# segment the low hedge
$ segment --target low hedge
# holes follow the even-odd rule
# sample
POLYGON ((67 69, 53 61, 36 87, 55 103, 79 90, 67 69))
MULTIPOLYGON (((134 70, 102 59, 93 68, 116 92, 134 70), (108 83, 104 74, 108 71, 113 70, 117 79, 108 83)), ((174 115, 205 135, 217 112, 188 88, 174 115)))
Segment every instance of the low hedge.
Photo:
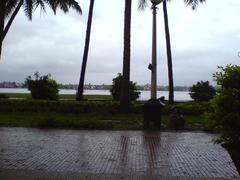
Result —
POLYGON ((103 112, 114 113, 118 111, 119 107, 119 103, 111 101, 107 101, 103 102, 99 101, 83 101, 79 102, 75 101, 56 101, 34 100, 6 100, 2 99, 4 100, 0 100, 0 112, 45 112, 66 113, 84 113, 99 112, 103 112))
POLYGON ((162 113, 165 114, 170 114, 174 106, 175 107, 179 107, 184 115, 201 115, 207 112, 211 111, 210 103, 208 102, 182 102, 180 103, 176 103, 173 105, 167 105, 163 108, 162 113))
POLYGON ((1 93, 0 94, 0 99, 8 99, 10 97, 8 95, 1 93))
MULTIPOLYGON (((0 102, 0 112, 40 112, 63 113, 92 113, 96 112, 111 113, 119 113, 119 101, 79 101, 81 102, 73 101, 57 101, 35 100, 26 100, 28 99, 23 100, 1 99, 0 102)), ((205 112, 209 112, 211 110, 208 102, 184 102, 182 103, 177 103, 173 105, 166 105, 162 110, 162 115, 167 115, 171 114, 173 107, 179 107, 182 111, 183 115, 201 115, 205 112)), ((131 107, 131 113, 139 114, 143 114, 143 102, 134 102, 131 107)))

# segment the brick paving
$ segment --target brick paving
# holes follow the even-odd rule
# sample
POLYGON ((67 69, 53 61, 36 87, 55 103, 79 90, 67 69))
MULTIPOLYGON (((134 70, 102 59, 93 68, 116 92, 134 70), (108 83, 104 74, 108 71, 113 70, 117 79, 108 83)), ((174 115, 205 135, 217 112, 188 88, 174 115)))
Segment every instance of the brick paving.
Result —
POLYGON ((14 174, 21 176, 21 173, 30 176, 34 175, 45 177, 71 177, 85 177, 85 179, 94 179, 90 177, 99 177, 95 179, 144 179, 164 177, 170 179, 175 177, 194 178, 239 178, 239 175, 228 153, 219 145, 213 144, 211 140, 215 135, 205 133, 177 132, 155 132, 133 131, 96 131, 74 130, 56 130, 24 128, 8 128, 2 127, 0 130, 0 177, 7 177, 14 174))

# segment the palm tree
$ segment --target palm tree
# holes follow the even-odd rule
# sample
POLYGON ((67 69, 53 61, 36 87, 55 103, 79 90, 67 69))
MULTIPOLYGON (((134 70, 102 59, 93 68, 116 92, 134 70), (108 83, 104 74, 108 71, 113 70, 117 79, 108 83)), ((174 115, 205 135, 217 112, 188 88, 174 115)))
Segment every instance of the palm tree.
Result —
POLYGON ((0 3, 0 41, 1 39, 0 44, 0 58, 1 60, 2 45, 2 40, 1 40, 3 35, 5 19, 5 15, 4 17, 5 13, 5 7, 4 9, 5 5, 5 4, 4 0, 1 0, 0 3))
POLYGON ((32 20, 32 15, 34 10, 39 6, 43 12, 46 12, 46 8, 45 4, 46 4, 51 8, 55 15, 58 8, 61 9, 64 13, 68 12, 70 8, 72 8, 81 14, 82 12, 81 8, 78 3, 74 0, 57 0, 59 1, 53 0, 1 0, 0 3, 0 59, 1 57, 2 43, 8 32, 16 16, 21 8, 22 6, 23 8, 25 13, 29 20, 32 20), (9 20, 5 23, 6 19, 8 19, 9 20))
POLYGON ((130 103, 130 90, 129 92, 130 84, 130 64, 131 46, 131 14, 132 0, 125 0, 125 6, 124 25, 124 41, 123 60, 123 72, 122 70, 123 78, 121 88, 120 104, 120 108, 122 112, 127 112, 129 111, 130 103))
POLYGON ((94 2, 94 0, 90 0, 90 4, 89 9, 88 19, 86 33, 85 45, 83 57, 81 71, 79 83, 78 89, 76 97, 76 101, 77 100, 79 101, 83 99, 83 94, 84 84, 85 74, 87 62, 89 47, 91 31, 92 18, 93 14, 94 2))
POLYGON ((164 16, 165 32, 166 45, 167 55, 168 71, 169 94, 169 104, 173 104, 174 100, 174 85, 173 78, 172 61, 171 44, 170 35, 168 19, 167 4, 167 0, 164 0, 163 3, 163 12, 164 16))
MULTIPOLYGON (((169 88, 169 104, 172 104, 174 101, 174 85, 173 76, 172 61, 171 44, 169 27, 168 16, 167 5, 167 1, 171 1, 169 0, 163 0, 163 12, 164 16, 165 32, 166 46, 167 54, 168 70, 169 88)), ((188 5, 192 7, 192 9, 196 9, 197 5, 198 7, 199 2, 202 3, 206 1, 204 0, 184 0, 184 2, 188 5)), ((139 8, 144 10, 147 4, 147 0, 139 0, 139 8)))

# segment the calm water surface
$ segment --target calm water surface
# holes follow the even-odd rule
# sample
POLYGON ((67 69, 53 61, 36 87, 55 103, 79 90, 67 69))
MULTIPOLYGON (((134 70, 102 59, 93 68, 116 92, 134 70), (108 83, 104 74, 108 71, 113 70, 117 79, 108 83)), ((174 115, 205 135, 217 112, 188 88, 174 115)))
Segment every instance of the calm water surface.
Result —
MULTIPOLYGON (((189 97, 189 92, 185 91, 177 91, 174 93, 175 97, 175 101, 190 101, 192 100, 190 96, 189 97)), ((0 88, 0 93, 30 93, 27 89, 23 88, 0 88)), ((89 95, 110 95, 110 91, 108 90, 86 90, 85 89, 84 94, 89 95)), ((150 97, 150 91, 139 91, 141 92, 139 100, 148 100, 150 97)), ((60 94, 76 94, 76 90, 70 89, 60 89, 60 94)), ((158 91, 157 93, 157 97, 159 97, 164 96, 166 100, 167 98, 168 100, 168 91, 158 91)))

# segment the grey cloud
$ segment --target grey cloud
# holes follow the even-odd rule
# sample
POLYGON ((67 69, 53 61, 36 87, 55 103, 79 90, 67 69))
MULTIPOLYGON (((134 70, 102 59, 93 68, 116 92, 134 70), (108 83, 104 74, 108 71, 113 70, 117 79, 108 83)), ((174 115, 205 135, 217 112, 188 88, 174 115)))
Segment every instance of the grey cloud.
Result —
MULTIPOLYGON (((24 81, 26 76, 38 71, 42 74, 51 73, 58 82, 67 83, 78 83, 84 46, 86 26, 88 10, 88 1, 78 1, 83 9, 83 15, 79 16, 73 11, 66 15, 60 12, 55 16, 50 12, 45 15, 39 16, 36 11, 32 22, 29 22, 23 13, 19 14, 4 42, 3 53, 3 57, 0 63, 0 81, 8 80, 15 81, 24 81)), ((240 15, 239 8, 240 2, 232 1, 218 4, 218 0, 211 0, 206 3, 193 12, 180 1, 174 1, 169 4, 169 15, 172 45, 173 49, 173 59, 174 79, 176 85, 190 85, 200 80, 208 80, 212 82, 212 75, 217 69, 217 65, 235 64, 239 64, 240 60, 237 56, 237 52, 240 51, 240 24, 235 22, 240 15)), ((117 0, 112 3, 108 0, 96 1, 95 7, 92 32, 86 78, 86 83, 106 84, 110 84, 112 80, 122 69, 123 39, 123 27, 124 1, 117 0)), ((150 73, 147 67, 151 60, 151 12, 149 8, 142 12, 137 11, 137 1, 133 1, 132 35, 131 79, 139 84, 143 84, 150 83, 150 73)), ((167 85, 167 69, 163 17, 159 8, 158 19, 158 85, 167 85)))

